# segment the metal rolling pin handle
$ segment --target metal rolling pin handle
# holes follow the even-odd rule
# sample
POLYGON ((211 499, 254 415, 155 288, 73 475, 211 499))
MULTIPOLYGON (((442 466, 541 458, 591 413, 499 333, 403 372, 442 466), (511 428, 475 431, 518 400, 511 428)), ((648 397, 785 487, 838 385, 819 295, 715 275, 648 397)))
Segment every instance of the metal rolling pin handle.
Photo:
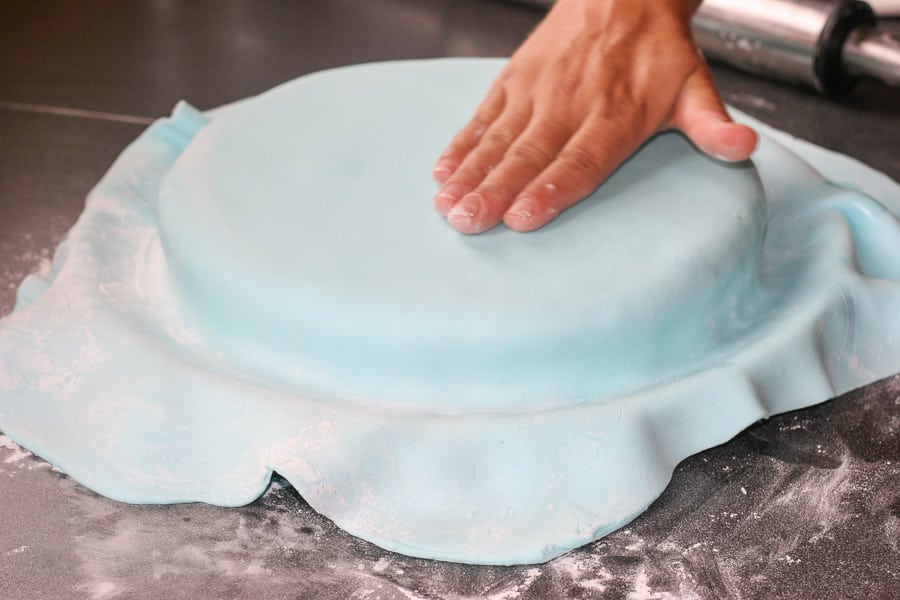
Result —
POLYGON ((877 20, 870 6, 859 0, 704 0, 692 23, 696 42, 710 59, 727 63, 747 71, 789 82, 807 85, 825 94, 835 94, 847 91, 859 76, 870 76, 894 86, 900 85, 900 41, 877 28, 877 20))
POLYGON ((863 26, 851 32, 843 48, 843 61, 846 71, 852 76, 866 76, 878 79, 891 86, 900 87, 900 38, 875 28, 863 26))

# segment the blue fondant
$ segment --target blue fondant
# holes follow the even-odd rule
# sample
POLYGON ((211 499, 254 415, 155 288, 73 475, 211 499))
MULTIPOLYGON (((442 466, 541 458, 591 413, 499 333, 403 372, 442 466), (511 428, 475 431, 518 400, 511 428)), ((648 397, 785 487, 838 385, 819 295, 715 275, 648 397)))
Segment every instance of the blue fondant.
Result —
POLYGON ((726 440, 755 420, 822 401, 900 370, 900 185, 861 164, 795 139, 739 114, 762 134, 753 164, 723 165, 700 155, 676 134, 663 134, 647 145, 591 197, 542 231, 523 235, 500 228, 469 238, 452 231, 431 209, 430 164, 503 64, 494 60, 444 60, 368 65, 315 74, 205 116, 182 103, 128 147, 89 196, 84 213, 56 254, 49 283, 31 276, 23 282, 15 312, 0 322, 0 429, 103 495, 128 502, 245 504, 263 492, 273 469, 285 476, 314 507, 350 532, 390 549, 424 557, 490 564, 542 562, 629 522, 661 493, 680 459, 726 440))

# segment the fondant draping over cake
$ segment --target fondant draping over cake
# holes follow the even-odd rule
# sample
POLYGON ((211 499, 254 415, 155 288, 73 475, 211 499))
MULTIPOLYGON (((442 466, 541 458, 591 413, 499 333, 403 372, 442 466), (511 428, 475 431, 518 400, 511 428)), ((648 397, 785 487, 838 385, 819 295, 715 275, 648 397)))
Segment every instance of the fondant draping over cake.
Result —
POLYGON ((122 155, 90 195, 84 213, 56 254, 49 282, 33 276, 23 281, 16 310, 0 323, 0 429, 92 489, 123 502, 245 504, 260 496, 274 470, 288 479, 311 505, 346 530, 391 550, 430 558, 494 564, 541 562, 611 531, 638 515, 660 494, 680 459, 726 440, 758 418, 813 404, 900 370, 900 185, 857 162, 788 137, 740 114, 763 135, 752 163, 729 165, 707 158, 674 132, 655 137, 589 198, 540 231, 521 235, 501 227, 479 236, 458 235, 431 208, 430 165, 455 130, 462 125, 503 62, 487 59, 419 61, 362 65, 313 74, 205 116, 184 104, 145 131, 122 155))

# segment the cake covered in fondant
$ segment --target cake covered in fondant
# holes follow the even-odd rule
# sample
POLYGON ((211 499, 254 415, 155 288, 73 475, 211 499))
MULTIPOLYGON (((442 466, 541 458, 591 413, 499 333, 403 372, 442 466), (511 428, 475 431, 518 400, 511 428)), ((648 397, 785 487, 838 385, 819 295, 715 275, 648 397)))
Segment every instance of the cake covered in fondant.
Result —
POLYGON ((355 66, 302 78, 268 93, 204 115, 184 104, 146 130, 119 158, 89 196, 84 212, 56 253, 48 281, 32 275, 20 286, 16 311, 0 322, 0 430, 99 493, 131 503, 203 502, 226 506, 252 502, 278 471, 315 508, 342 528, 391 550, 428 558, 495 564, 539 562, 596 539, 633 519, 661 493, 680 459, 728 439, 759 418, 819 402, 900 370, 900 186, 880 173, 737 115, 762 133, 753 164, 725 165, 704 157, 676 134, 661 135, 646 145, 586 200, 540 231, 522 235, 500 227, 473 238, 456 233, 431 209, 431 162, 503 66, 500 60, 444 60, 355 66))
POLYGON ((160 233, 177 294, 198 325, 233 363, 288 386, 314 386, 343 398, 414 404, 436 411, 531 410, 617 395, 683 374, 727 336, 728 318, 757 281, 765 214, 763 189, 752 164, 730 165, 708 159, 677 134, 661 135, 645 146, 599 190, 555 224, 533 234, 519 234, 501 227, 478 237, 460 236, 434 214, 429 165, 483 90, 485 82, 469 76, 465 62, 445 67, 448 77, 424 87, 420 82, 432 65, 420 62, 335 70, 300 79, 226 112, 201 130, 163 179, 159 199, 160 233))

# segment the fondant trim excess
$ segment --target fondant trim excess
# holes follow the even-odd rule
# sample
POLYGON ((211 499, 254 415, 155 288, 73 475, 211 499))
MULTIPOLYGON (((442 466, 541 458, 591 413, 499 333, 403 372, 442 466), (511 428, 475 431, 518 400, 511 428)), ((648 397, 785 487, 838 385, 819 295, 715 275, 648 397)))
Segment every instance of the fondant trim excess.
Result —
MULTIPOLYGON (((604 387, 604 378, 571 381, 549 370, 527 386, 514 378, 523 366, 497 360, 494 371, 459 363, 478 385, 462 383, 448 394, 339 362, 345 356, 322 339, 320 355, 301 360, 308 349, 296 339, 305 324, 300 317, 265 332, 266 311, 281 317, 299 298, 319 301, 310 329, 330 327, 329 314, 340 322, 342 293, 380 318, 391 315, 390 294, 355 263, 328 297, 328 289, 311 287, 326 271, 319 264, 286 261, 288 267, 309 266, 308 280, 284 283, 278 253, 295 246, 298 253, 322 248, 313 231, 276 243, 268 265, 254 263, 260 249, 241 246, 238 251, 191 264, 217 247, 216 231, 228 232, 236 217, 249 230, 220 235, 228 245, 285 233, 240 205, 248 198, 269 204, 275 192, 243 173, 236 148, 267 152, 263 141, 237 127, 267 114, 259 129, 277 132, 309 90, 358 84, 372 85, 359 99, 383 102, 410 78, 426 87, 432 80, 459 90, 457 113, 428 116, 450 132, 466 114, 503 62, 465 59, 363 65, 314 75, 205 116, 180 103, 171 116, 152 125, 124 152, 90 194, 83 214, 58 249, 49 282, 31 275, 21 285, 15 311, 0 322, 0 430, 100 494, 129 503, 204 502, 233 507, 254 501, 277 470, 316 509, 344 529, 381 547, 419 557, 482 564, 540 563, 613 531, 638 516, 662 491, 682 458, 725 441, 756 420, 825 400, 900 371, 900 187, 894 181, 851 159, 791 138, 737 112, 735 116, 762 134, 752 165, 723 166, 695 154, 679 136, 668 134, 654 141, 585 205, 541 233, 525 235, 499 230, 471 242, 451 230, 430 211, 429 191, 423 186, 422 212, 414 214, 425 238, 441 238, 408 250, 470 256, 484 269, 535 247, 567 249, 559 240, 588 235, 613 213, 624 219, 622 239, 645 232, 669 242, 657 251, 662 262, 644 274, 681 268, 676 260, 666 263, 666 252, 682 241, 686 256, 709 255, 705 308, 682 319, 664 303, 635 306, 655 319, 653 328, 634 322, 635 338, 649 334, 666 352, 650 353, 645 340, 621 356, 636 357, 640 365, 624 364, 628 375, 604 387), (691 242, 705 229, 680 238, 677 222, 668 230, 652 222, 661 213, 629 212, 630 177, 641 161, 656 161, 649 178, 668 177, 667 163, 733 183, 743 196, 714 205, 716 197, 686 200, 683 211, 734 210, 727 237, 702 237, 716 246, 692 255, 691 242), (207 223, 189 217, 195 208, 207 223)), ((389 336, 382 324, 357 324, 373 334, 358 343, 406 361, 403 349, 441 330, 416 330, 416 323, 428 322, 431 313, 406 304, 389 336)), ((493 344, 474 325, 473 309, 459 323, 454 343, 493 344)), ((342 206, 295 198, 304 220, 342 206)), ((585 361, 625 360, 584 340, 585 361)), ((342 213, 334 228, 345 234, 370 213, 342 213)), ((498 325, 500 333, 541 336, 546 330, 530 326, 498 325)), ((387 242, 380 247, 397 265, 417 269, 387 242)), ((406 140, 428 163, 440 147, 418 147, 414 133, 406 140)), ((276 164, 266 171, 280 187, 287 176, 276 164)), ((492 310, 490 290, 470 306, 492 310)), ((366 170, 352 160, 342 167, 350 174, 366 170)), ((531 366, 534 356, 520 352, 513 357, 531 366)), ((461 265, 447 265, 441 276, 451 277, 461 265)), ((415 112, 401 104, 386 111, 415 112)))

